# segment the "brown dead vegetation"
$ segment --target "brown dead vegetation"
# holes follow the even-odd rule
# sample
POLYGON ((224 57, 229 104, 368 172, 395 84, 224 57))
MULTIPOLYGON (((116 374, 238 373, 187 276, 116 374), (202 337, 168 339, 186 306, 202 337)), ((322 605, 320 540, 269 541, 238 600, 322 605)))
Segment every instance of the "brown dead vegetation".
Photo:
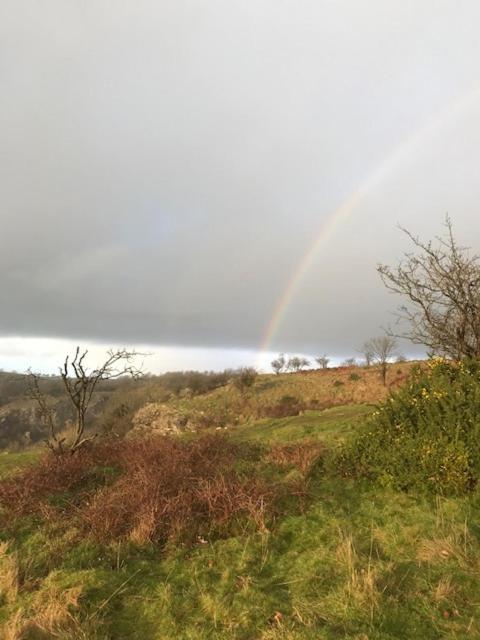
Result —
POLYGON ((0 483, 0 509, 10 522, 23 515, 35 513, 40 519, 69 519, 83 531, 102 541, 125 539, 141 544, 148 542, 164 543, 170 540, 195 541, 200 536, 225 536, 243 527, 252 527, 263 532, 277 512, 280 498, 286 488, 268 482, 255 471, 251 463, 261 457, 260 449, 254 445, 236 444, 219 435, 206 435, 190 441, 166 437, 130 440, 127 447, 120 441, 106 441, 78 451, 76 455, 47 456, 37 465, 0 483))
POLYGON ((300 471, 302 475, 307 476, 325 451, 324 444, 316 441, 303 441, 295 444, 273 446, 268 453, 267 459, 274 464, 284 467, 295 467, 300 471))
POLYGON ((169 539, 186 538, 192 541, 215 530, 223 534, 236 522, 245 518, 253 521, 260 530, 266 528, 266 517, 274 512, 275 493, 261 478, 241 476, 234 468, 241 455, 241 448, 218 436, 206 436, 187 444, 174 439, 148 440, 139 441, 129 447, 122 460, 125 472, 113 485, 104 487, 94 495, 92 500, 84 509, 82 515, 90 531, 97 537, 103 540, 114 538, 128 538, 137 543, 154 542, 164 542, 169 539))

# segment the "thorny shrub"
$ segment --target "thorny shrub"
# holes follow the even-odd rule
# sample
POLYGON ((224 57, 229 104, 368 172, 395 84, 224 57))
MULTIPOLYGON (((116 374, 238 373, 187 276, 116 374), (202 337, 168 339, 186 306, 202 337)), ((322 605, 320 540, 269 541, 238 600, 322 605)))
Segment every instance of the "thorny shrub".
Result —
POLYGON ((164 437, 123 441, 106 441, 80 451, 75 455, 47 456, 35 466, 0 482, 0 516, 11 522, 25 514, 46 518, 73 520, 82 529, 102 541, 128 539, 136 543, 156 542, 162 544, 170 540, 192 541, 203 536, 224 536, 246 527, 265 530, 278 511, 280 499, 285 491, 282 485, 269 483, 256 471, 255 462, 262 456, 258 446, 234 443, 219 435, 205 435, 190 441, 164 437))
POLYGON ((379 407, 365 427, 341 453, 336 462, 345 475, 362 475, 380 480, 384 484, 403 489, 417 488, 421 490, 426 487, 435 492, 450 493, 463 493, 475 487, 480 478, 480 361, 463 361, 456 363, 436 357, 425 366, 414 368, 406 385, 390 396, 384 404, 379 407))

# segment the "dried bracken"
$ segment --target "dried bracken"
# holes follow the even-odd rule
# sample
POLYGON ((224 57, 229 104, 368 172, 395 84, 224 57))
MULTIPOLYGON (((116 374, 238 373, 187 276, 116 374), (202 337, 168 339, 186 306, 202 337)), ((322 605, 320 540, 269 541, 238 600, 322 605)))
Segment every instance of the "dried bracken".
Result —
POLYGON ((283 491, 280 486, 269 484, 257 474, 238 472, 235 467, 260 457, 257 448, 251 445, 238 445, 219 435, 206 435, 189 441, 166 437, 130 440, 127 447, 120 441, 107 441, 79 450, 76 455, 46 456, 38 465, 0 483, 0 507, 11 521, 24 514, 36 513, 45 519, 73 519, 76 525, 100 540, 127 539, 139 544, 149 542, 164 543, 172 538, 193 542, 198 536, 225 535, 235 528, 249 526, 265 532, 269 518, 275 516, 278 500, 283 491), (51 496, 60 495, 52 504, 51 496))

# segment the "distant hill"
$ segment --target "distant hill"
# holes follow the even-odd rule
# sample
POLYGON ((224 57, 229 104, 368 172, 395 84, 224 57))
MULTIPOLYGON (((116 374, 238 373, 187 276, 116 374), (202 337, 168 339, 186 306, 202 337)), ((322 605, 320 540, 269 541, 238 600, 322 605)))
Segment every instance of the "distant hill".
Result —
MULTIPOLYGON (((158 376, 148 375, 137 381, 126 378, 103 382, 94 395, 88 419, 88 426, 91 430, 113 432, 121 436, 135 427, 140 430, 149 429, 171 430, 187 428, 197 430, 207 427, 227 427, 266 417, 279 418, 298 414, 308 409, 320 409, 347 404, 370 404, 380 402, 390 390, 405 381, 412 363, 390 364, 387 380, 387 387, 383 385, 378 367, 346 367, 312 370, 277 375, 265 374, 258 375, 252 387, 240 391, 233 382, 238 373, 232 369, 220 373, 208 372, 173 372, 158 376)), ((0 448, 20 449, 43 440, 46 434, 35 403, 29 397, 25 375, 0 371, 0 448)), ((44 376, 41 380, 41 387, 54 408, 59 429, 63 429, 73 417, 72 410, 64 393, 61 379, 57 376, 44 376)))
POLYGON ((375 366, 364 368, 355 366, 304 371, 293 373, 259 375, 251 387, 242 392, 231 382, 208 393, 194 394, 186 389, 164 401, 152 402, 133 417, 133 423, 139 429, 169 431, 171 426, 176 424, 180 429, 189 428, 196 431, 206 427, 220 428, 243 424, 263 418, 279 418, 296 415, 310 409, 318 410, 346 404, 375 404, 384 399, 390 390, 401 385, 406 379, 413 363, 390 364, 387 379, 387 386, 383 385, 379 369, 375 366))

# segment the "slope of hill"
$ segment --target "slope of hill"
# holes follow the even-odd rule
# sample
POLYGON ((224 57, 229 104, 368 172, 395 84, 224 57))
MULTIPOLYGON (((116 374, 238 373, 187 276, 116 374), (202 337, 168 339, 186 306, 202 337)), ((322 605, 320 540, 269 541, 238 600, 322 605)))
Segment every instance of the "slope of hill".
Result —
MULTIPOLYGON (((104 382, 94 396, 87 418, 88 428, 99 432, 110 431, 122 435, 136 426, 142 430, 151 428, 153 423, 162 430, 170 425, 197 430, 207 427, 222 427, 240 424, 264 417, 277 417, 293 415, 308 409, 321 409, 342 404, 375 403, 383 399, 390 389, 402 384, 412 363, 390 364, 386 388, 382 383, 378 369, 374 367, 369 368, 349 367, 274 375, 259 375, 252 387, 241 391, 230 381, 236 372, 211 373, 185 372, 146 377, 135 382, 129 379, 104 382)), ((25 376, 0 372, 0 448, 19 449, 42 441, 46 434, 35 403, 27 396, 25 376)), ((64 396, 62 384, 58 377, 46 376, 41 381, 42 387, 52 405, 59 430, 63 430, 74 416, 69 400, 64 396)))
POLYGON ((182 542, 140 542, 138 527, 116 538, 113 528, 101 541, 83 519, 91 508, 88 503, 108 494, 122 479, 106 459, 100 467, 94 460, 88 474, 78 475, 80 484, 69 489, 53 489, 40 500, 42 506, 16 520, 2 520, 0 555, 0 623, 5 639, 18 640, 57 638, 65 640, 163 640, 178 638, 196 640, 352 640, 449 639, 480 637, 478 610, 480 591, 478 494, 462 498, 432 498, 395 491, 364 481, 342 480, 328 464, 328 452, 347 439, 368 413, 368 407, 351 405, 279 419, 263 419, 228 432, 227 442, 261 443, 242 464, 244 476, 252 479, 259 473, 270 486, 297 486, 302 493, 286 496, 277 512, 268 516, 264 527, 247 524, 207 528, 189 544, 182 542))
POLYGON ((350 404, 374 404, 383 400, 391 389, 398 387, 407 377, 413 363, 390 364, 387 381, 387 386, 383 385, 378 368, 345 367, 274 375, 259 375, 253 385, 241 391, 231 383, 204 394, 194 395, 185 391, 169 398, 167 402, 151 402, 150 411, 144 410, 133 419, 139 430, 162 430, 173 422, 172 410, 176 413, 179 428, 189 428, 197 431, 206 427, 227 427, 254 421, 263 418, 296 415, 306 410, 320 410, 334 406, 350 404), (167 414, 166 426, 161 415, 163 411, 167 414))

